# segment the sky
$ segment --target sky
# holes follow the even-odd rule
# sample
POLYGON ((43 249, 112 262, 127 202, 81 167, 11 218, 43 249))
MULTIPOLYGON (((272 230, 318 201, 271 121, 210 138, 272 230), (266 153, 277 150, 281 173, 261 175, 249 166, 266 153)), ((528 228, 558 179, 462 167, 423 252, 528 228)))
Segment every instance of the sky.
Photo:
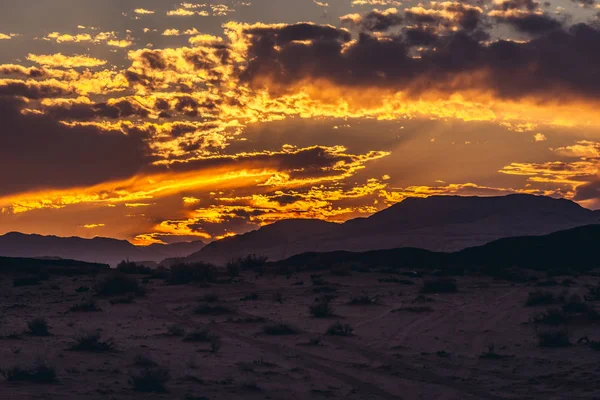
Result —
POLYGON ((166 0, 0 0, 0 234, 13 231, 64 236, 115 237, 141 245, 194 240, 210 241, 255 229, 285 218, 312 218, 339 222, 371 214, 408 198, 436 195, 499 195, 522 193, 568 198, 588 208, 600 208, 600 7, 594 0, 536 2, 532 0, 487 0, 428 2, 384 0, 223 0, 183 3, 166 0))

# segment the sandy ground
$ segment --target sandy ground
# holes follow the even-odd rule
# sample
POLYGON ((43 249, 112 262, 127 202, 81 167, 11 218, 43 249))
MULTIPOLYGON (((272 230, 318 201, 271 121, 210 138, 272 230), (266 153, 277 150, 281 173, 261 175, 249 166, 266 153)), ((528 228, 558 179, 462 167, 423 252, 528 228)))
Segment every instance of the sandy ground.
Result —
MULTIPOLYGON (((350 276, 322 275, 337 296, 332 301, 335 317, 311 318, 308 309, 318 295, 307 272, 288 277, 258 277, 246 273, 236 284, 168 286, 163 280, 153 280, 146 284, 149 293, 130 304, 111 304, 108 299, 97 299, 101 312, 69 312, 71 306, 91 297, 91 293, 78 293, 75 289, 93 285, 94 277, 54 278, 38 286, 12 287, 12 279, 5 278, 1 284, 0 367, 28 366, 40 358, 56 368, 58 384, 0 381, 0 398, 5 399, 285 399, 320 399, 333 398, 356 399, 600 399, 600 352, 575 342, 583 335, 600 341, 600 323, 579 323, 568 327, 574 345, 566 348, 538 348, 534 324, 529 321, 533 314, 547 307, 524 307, 528 293, 536 289, 533 284, 517 284, 480 277, 459 277, 459 293, 427 295, 432 301, 416 302, 422 278, 414 278, 415 285, 379 282, 379 278, 391 276, 379 273, 354 273, 350 276), (167 393, 141 393, 134 390, 128 377, 140 369, 133 361, 141 354, 170 370, 170 380, 166 383, 167 393), (76 335, 96 329, 101 330, 103 339, 113 338, 117 351, 94 353, 68 350, 76 335), (189 332, 204 327, 221 339, 221 347, 217 353, 210 352, 210 344, 184 341, 181 337, 167 335, 167 328, 176 323, 189 332), (196 315, 194 309, 205 294, 217 294, 217 304, 229 307, 232 313, 212 316, 196 315), (44 337, 22 334, 15 338, 6 337, 27 330, 27 322, 36 317, 47 318, 52 336, 44 337), (271 321, 284 322, 298 328, 299 334, 280 336, 266 335, 262 330, 271 321), (324 335, 335 320, 354 327, 354 336, 348 337, 324 335), (380 305, 348 305, 350 298, 361 295, 377 296, 380 305), (497 359, 479 358, 491 344, 502 357, 497 359), (408 307, 431 307, 430 311, 412 312, 401 309, 408 307), (276 292, 283 294, 283 303, 273 301, 276 292), (258 300, 240 300, 252 294, 258 295, 258 300)), ((568 289, 560 286, 543 289, 585 294, 585 285, 598 284, 598 278, 581 276, 568 289)))

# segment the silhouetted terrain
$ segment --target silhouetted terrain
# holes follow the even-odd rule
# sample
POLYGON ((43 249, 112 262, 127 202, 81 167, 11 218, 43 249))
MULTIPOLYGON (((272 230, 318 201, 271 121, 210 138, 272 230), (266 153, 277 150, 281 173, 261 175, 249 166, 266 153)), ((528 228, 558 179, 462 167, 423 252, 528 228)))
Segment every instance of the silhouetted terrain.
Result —
POLYGON ((185 243, 176 243, 167 245, 155 244, 146 247, 136 246, 127 241, 100 237, 89 239, 74 237, 65 237, 33 235, 13 232, 0 236, 0 256, 11 257, 27 257, 31 258, 48 257, 56 257, 115 265, 122 260, 129 259, 133 261, 152 261, 157 262, 170 257, 182 257, 199 250, 204 245, 200 241, 185 243))
POLYGON ((46 275, 50 274, 69 275, 92 274, 108 270, 110 265, 97 263, 91 263, 74 260, 45 258, 46 259, 23 258, 0 257, 0 273, 16 274, 41 274, 46 275))
POLYGON ((554 269, 581 271, 600 267, 600 261, 598 244, 600 243, 600 225, 596 224, 553 233, 548 235, 505 238, 480 246, 474 247, 451 253, 435 252, 414 248, 403 248, 362 252, 352 252, 342 251, 322 253, 309 252, 270 264, 271 269, 288 268, 296 270, 328 269, 335 265, 346 264, 367 268, 387 267, 392 268, 421 268, 434 269, 461 268, 472 271, 493 272, 500 268, 509 268, 534 269, 547 271, 554 269))
POLYGON ((487 243, 505 237, 529 235, 542 235, 574 227, 598 223, 600 219, 600 212, 586 209, 571 201, 540 196, 522 195, 510 195, 498 197, 478 197, 436 196, 422 199, 410 198, 366 218, 354 219, 342 224, 330 223, 318 220, 293 220, 281 221, 252 232, 211 243, 198 252, 189 256, 186 261, 200 261, 222 264, 235 257, 241 257, 253 253, 266 256, 273 262, 306 252, 325 252, 341 250, 354 251, 363 251, 409 247, 438 251, 452 252, 487 243))

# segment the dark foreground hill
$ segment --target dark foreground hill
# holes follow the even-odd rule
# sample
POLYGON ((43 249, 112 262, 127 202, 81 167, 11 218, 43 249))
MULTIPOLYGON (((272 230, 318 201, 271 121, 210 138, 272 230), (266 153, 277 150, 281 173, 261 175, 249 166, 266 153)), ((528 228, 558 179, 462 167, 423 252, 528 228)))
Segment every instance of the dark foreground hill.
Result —
POLYGON ((70 275, 92 274, 107 270, 110 268, 108 264, 90 263, 80 261, 64 259, 45 259, 23 258, 0 257, 0 274, 47 274, 70 275))
POLYGON ((413 248, 403 248, 363 252, 351 252, 305 253, 274 263, 269 266, 274 269, 289 268, 295 270, 332 268, 337 265, 348 265, 363 268, 407 268, 449 269, 487 272, 491 273, 509 268, 545 270, 582 271, 600 267, 600 223, 566 230, 542 236, 529 236, 505 238, 481 246, 473 247, 451 253, 436 252, 413 248))
POLYGON ((65 237, 33 235, 12 232, 0 236, 0 256, 37 258, 42 257, 56 257, 115 265, 122 260, 128 259, 132 261, 152 261, 157 262, 170 257, 183 257, 198 251, 203 245, 201 241, 186 243, 176 243, 167 245, 159 244, 154 244, 146 247, 136 246, 127 241, 100 237, 89 239, 77 237, 65 237))
POLYGON ((600 213, 582 207, 571 201, 540 196, 522 195, 511 195, 498 197, 479 197, 435 196, 427 198, 410 198, 366 218, 353 219, 342 224, 330 223, 318 220, 288 220, 278 222, 248 233, 210 243, 198 252, 186 258, 188 262, 202 261, 222 265, 232 258, 255 254, 268 257, 272 261, 282 260, 297 254, 308 252, 363 251, 411 247, 444 252, 455 252, 469 247, 481 245, 501 238, 528 235, 543 235, 558 231, 600 222, 600 213))

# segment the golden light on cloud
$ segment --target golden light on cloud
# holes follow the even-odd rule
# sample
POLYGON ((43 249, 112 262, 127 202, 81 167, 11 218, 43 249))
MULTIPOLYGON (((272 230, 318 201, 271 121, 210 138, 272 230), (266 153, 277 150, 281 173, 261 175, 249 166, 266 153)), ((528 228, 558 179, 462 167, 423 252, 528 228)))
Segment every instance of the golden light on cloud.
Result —
POLYGON ((29 54, 27 57, 28 60, 44 66, 69 68, 86 67, 96 67, 105 65, 107 61, 92 57, 81 55, 66 56, 61 53, 57 53, 55 54, 43 55, 29 54))
POLYGON ((107 226, 104 224, 86 224, 82 226, 80 226, 86 229, 92 229, 101 228, 107 226))

